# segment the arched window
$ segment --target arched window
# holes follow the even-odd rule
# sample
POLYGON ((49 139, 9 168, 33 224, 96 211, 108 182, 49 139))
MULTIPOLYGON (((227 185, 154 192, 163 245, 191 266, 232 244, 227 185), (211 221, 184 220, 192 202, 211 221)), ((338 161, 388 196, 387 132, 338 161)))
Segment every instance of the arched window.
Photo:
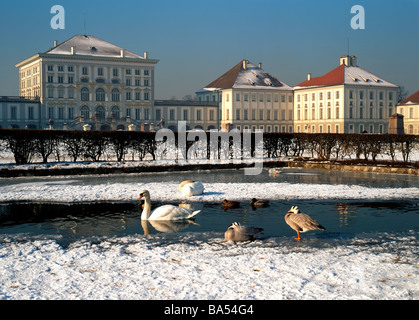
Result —
POLYGON ((120 120, 120 110, 118 106, 114 106, 113 108, 112 106, 112 114, 114 118, 118 120, 119 118, 120 120))
POLYGON ((80 112, 81 110, 81 117, 83 117, 85 119, 89 119, 90 117, 90 112, 88 107, 86 106, 82 106, 80 112))
POLYGON ((118 89, 113 89, 112 92, 112 101, 115 102, 119 102, 120 100, 120 93, 118 89))
POLYGON ((96 101, 100 101, 101 102, 105 101, 105 91, 102 89, 100 88, 96 90, 96 101))
POLYGON ((96 109, 95 116, 96 116, 96 120, 100 120, 101 121, 105 120, 105 116, 106 116, 104 107, 100 106, 99 105, 96 109))
POLYGON ((89 93, 89 89, 84 87, 84 88, 81 89, 81 101, 88 101, 90 100, 89 93))

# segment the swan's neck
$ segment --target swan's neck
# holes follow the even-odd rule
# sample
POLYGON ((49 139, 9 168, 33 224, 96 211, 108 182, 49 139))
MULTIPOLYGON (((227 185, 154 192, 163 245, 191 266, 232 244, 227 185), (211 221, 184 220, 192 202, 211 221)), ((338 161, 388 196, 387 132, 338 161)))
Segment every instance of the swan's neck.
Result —
POLYGON ((150 200, 148 196, 145 196, 145 201, 144 208, 142 212, 141 219, 144 220, 148 220, 149 216, 150 216, 151 208, 150 200))

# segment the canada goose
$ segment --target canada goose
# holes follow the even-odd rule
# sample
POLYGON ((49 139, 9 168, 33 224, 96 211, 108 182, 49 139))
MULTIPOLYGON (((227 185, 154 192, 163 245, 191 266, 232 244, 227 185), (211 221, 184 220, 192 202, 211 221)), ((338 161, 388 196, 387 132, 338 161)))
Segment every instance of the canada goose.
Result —
POLYGON ((253 198, 250 203, 251 206, 254 207, 268 207, 269 205, 269 200, 258 200, 255 198, 253 198))
POLYGON ((172 205, 164 205, 157 208, 152 212, 151 211, 150 192, 144 189, 140 194, 139 200, 143 198, 145 199, 145 203, 144 208, 142 212, 141 219, 144 220, 186 220, 191 219, 200 212, 200 210, 193 212, 187 209, 172 205))
POLYGON ((183 196, 189 197, 191 196, 200 195, 204 193, 204 187, 201 181, 184 180, 179 186, 179 191, 181 192, 183 196))
POLYGON ((225 233, 225 240, 228 241, 243 241, 254 240, 256 236, 256 235, 260 234, 263 230, 264 229, 256 227, 248 226, 243 226, 239 224, 241 223, 235 222, 234 223, 230 225, 225 233))
POLYGON ((308 215, 300 212, 298 206, 293 206, 288 212, 285 216, 285 220, 288 225, 297 232, 298 237, 294 239, 301 241, 300 232, 306 232, 312 230, 324 230, 326 229, 308 215))
POLYGON ((222 206, 224 209, 239 208, 240 206, 240 202, 227 200, 226 199, 222 201, 222 206))

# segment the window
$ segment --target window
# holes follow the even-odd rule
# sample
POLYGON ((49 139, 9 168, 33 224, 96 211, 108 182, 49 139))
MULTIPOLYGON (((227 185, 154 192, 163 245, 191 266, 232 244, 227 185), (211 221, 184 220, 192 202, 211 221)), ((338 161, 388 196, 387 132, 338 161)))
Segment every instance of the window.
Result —
POLYGON ((226 102, 229 102, 229 94, 227 92, 226 97, 226 102))
POLYGON ((68 66, 68 72, 74 72, 74 67, 72 66, 68 66))
POLYGON ((112 102, 119 102, 120 100, 120 93, 118 89, 113 89, 112 92, 112 102))
POLYGON ((59 88, 58 91, 58 98, 62 99, 63 97, 64 99, 64 88, 59 88))
POLYGON ((188 119, 188 110, 184 109, 183 112, 183 120, 187 121, 188 119))
POLYGON ((58 83, 62 83, 60 84, 64 83, 64 77, 63 76, 59 76, 58 79, 58 83))
POLYGON ((201 121, 202 119, 202 111, 201 110, 197 110, 196 113, 196 119, 197 121, 201 121))
POLYGON ((336 91, 335 94, 335 98, 338 99, 340 98, 340 91, 336 91))
POLYGON ((131 110, 132 109, 128 108, 126 110, 126 117, 129 118, 131 117, 131 110))
POLYGON ((48 117, 49 119, 53 119, 54 117, 54 107, 49 107, 48 110, 48 117))
POLYGON ((103 89, 100 88, 96 90, 96 101, 101 101, 101 102, 105 101, 105 93, 104 89, 103 89))
POLYGON ((126 75, 131 75, 131 69, 126 69, 126 75))
POLYGON ((236 93, 236 101, 240 101, 240 94, 238 93, 236 93))
POLYGON ((54 88, 48 88, 48 98, 54 98, 54 88))
POLYGON ((48 65, 47 69, 49 70, 47 71, 54 71, 54 69, 53 65, 48 65))
POLYGON ((150 93, 146 92, 144 94, 144 100, 147 101, 149 100, 149 94, 150 93))
POLYGON ((259 119, 262 120, 264 119, 264 114, 263 110, 260 110, 260 112, 259 119))
POLYGON ((126 79, 126 84, 127 86, 131 86, 131 79, 126 79))
POLYGON ((103 76, 103 68, 98 68, 98 76, 103 76))
POLYGON ((135 95, 135 100, 139 101, 140 99, 141 101, 141 93, 140 92, 136 92, 135 95))
POLYGON ((174 109, 170 109, 169 112, 169 120, 174 121, 175 119, 175 111, 174 109))
POLYGON ((89 89, 87 88, 82 88, 81 91, 81 101, 88 101, 90 100, 89 95, 89 89))
POLYGON ((132 96, 131 97, 131 93, 132 92, 128 91, 126 93, 126 100, 131 100, 132 96))
POLYGON ((147 87, 149 86, 149 80, 145 79, 144 82, 144 86, 147 87))
POLYGON ((29 120, 33 120, 34 118, 34 107, 28 107, 28 118, 29 120))
POLYGON ((113 106, 115 107, 112 107, 111 113, 112 117, 116 119, 120 119, 121 115, 120 114, 120 110, 118 106, 113 106))
POLYGON ((369 97, 370 99, 374 99, 374 92, 372 91, 369 92, 369 97))
POLYGON ((69 120, 73 120, 74 118, 74 109, 73 107, 69 107, 68 110, 68 118, 69 120))
POLYGON ((248 120, 248 111, 246 108, 244 111, 244 120, 248 120))
POLYGON ((113 75, 114 77, 118 77, 118 69, 113 69, 113 75))
POLYGON ((65 116, 64 113, 65 115, 65 109, 63 107, 59 107, 58 110, 58 119, 63 120, 65 116))
POLYGON ((10 110, 11 111, 10 116, 11 120, 17 120, 17 108, 16 106, 12 106, 10 110))
POLYGON ((48 83, 53 83, 54 81, 54 76, 48 76, 48 83))
POLYGON ((137 108, 135 110, 135 116, 136 120, 140 120, 141 118, 141 109, 137 108))
POLYGON ((248 94, 244 94, 244 101, 247 102, 248 100, 248 94))
POLYGON ((135 86, 137 86, 137 87, 141 86, 140 81, 141 80, 137 79, 135 81, 135 86))
POLYGON ((82 70, 82 74, 84 75, 88 75, 88 68, 87 67, 83 67, 82 70))
POLYGON ((68 98, 70 99, 74 99, 74 90, 73 88, 69 88, 68 91, 68 98))
POLYGON ((69 84, 73 84, 74 82, 74 77, 73 76, 69 76, 68 78, 68 82, 69 84))
POLYGON ((96 109, 95 115, 96 119, 101 121, 105 120, 105 111, 104 107, 100 106, 99 105, 96 109))
POLYGON ((140 75, 140 70, 138 69, 135 70, 135 75, 140 75))
POLYGON ((339 106, 338 108, 337 106, 335 111, 336 113, 335 118, 338 119, 340 118, 339 112, 340 112, 339 106))
POLYGON ((149 75, 149 70, 144 70, 144 75, 147 76, 149 75))
POLYGON ((215 113, 214 110, 210 110, 209 115, 210 120, 213 121, 215 120, 215 116, 214 118, 215 113))
POLYGON ((360 91, 359 93, 359 97, 360 99, 364 99, 364 91, 360 91))

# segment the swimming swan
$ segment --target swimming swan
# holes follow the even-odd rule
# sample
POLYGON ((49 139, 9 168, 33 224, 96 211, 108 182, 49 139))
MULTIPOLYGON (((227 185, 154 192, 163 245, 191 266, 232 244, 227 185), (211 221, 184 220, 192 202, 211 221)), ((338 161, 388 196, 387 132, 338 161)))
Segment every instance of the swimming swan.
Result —
POLYGON ((187 209, 172 205, 164 205, 157 208, 152 212, 151 211, 150 192, 144 189, 140 194, 139 200, 143 198, 145 199, 145 203, 144 208, 141 215, 141 220, 187 220, 191 219, 199 213, 201 210, 193 212, 187 209))

